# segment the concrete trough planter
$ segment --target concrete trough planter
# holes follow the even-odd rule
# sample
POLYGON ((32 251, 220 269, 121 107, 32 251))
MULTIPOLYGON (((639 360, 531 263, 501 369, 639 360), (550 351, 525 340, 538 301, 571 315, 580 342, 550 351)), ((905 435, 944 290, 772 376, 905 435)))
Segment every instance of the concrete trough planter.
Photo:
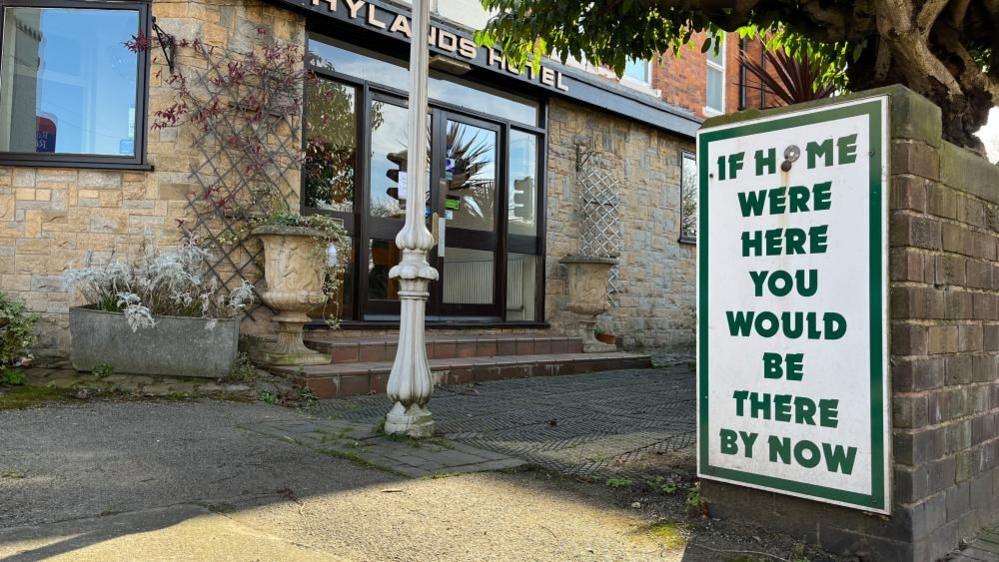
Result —
POLYGON ((213 329, 205 329, 209 321, 201 318, 166 316, 155 316, 156 326, 132 332, 123 313, 100 311, 82 307, 70 308, 71 362, 77 371, 91 371, 100 364, 110 365, 116 373, 217 378, 228 375, 237 356, 240 318, 219 319, 213 329))

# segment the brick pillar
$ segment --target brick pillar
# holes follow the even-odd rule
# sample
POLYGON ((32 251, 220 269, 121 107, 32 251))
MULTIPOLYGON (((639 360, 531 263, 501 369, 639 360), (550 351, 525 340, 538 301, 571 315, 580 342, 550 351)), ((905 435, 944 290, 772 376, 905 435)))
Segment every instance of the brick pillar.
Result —
MULTIPOLYGON (((924 98, 900 86, 853 94, 846 99, 888 94, 890 101, 890 129, 889 196, 891 369, 894 497, 891 517, 884 517, 796 498, 708 481, 701 485, 713 515, 734 518, 784 530, 838 554, 855 555, 862 559, 930 561, 938 559, 999 516, 999 261, 999 167, 970 152, 942 140, 939 108, 924 98)), ((783 111, 772 110, 735 116, 739 120, 783 111)))

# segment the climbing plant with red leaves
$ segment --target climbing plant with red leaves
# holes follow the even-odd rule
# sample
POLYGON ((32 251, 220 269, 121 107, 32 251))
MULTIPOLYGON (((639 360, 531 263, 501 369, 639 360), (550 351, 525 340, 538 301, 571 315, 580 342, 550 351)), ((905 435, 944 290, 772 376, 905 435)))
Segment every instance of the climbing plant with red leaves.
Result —
MULTIPOLYGON (((158 72, 170 71, 168 76, 155 75, 172 91, 172 100, 151 113, 151 131, 161 131, 161 139, 182 138, 166 132, 190 128, 188 137, 195 150, 189 157, 191 178, 198 187, 187 196, 193 220, 178 221, 179 228, 195 235, 219 257, 211 269, 226 286, 260 277, 260 244, 250 236, 253 220, 282 213, 296 212, 301 173, 307 157, 301 145, 304 85, 315 78, 306 68, 302 48, 277 41, 265 29, 258 29, 249 53, 207 44, 201 40, 173 37, 157 27, 155 36, 134 36, 125 46, 134 51, 161 50, 168 64, 158 72)), ((179 144, 172 148, 180 155, 189 148, 179 144)))

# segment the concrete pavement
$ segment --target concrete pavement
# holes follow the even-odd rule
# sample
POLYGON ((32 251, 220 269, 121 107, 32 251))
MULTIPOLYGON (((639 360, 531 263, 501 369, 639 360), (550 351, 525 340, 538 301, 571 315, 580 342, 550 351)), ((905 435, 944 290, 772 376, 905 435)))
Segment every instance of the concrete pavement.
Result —
POLYGON ((634 512, 616 508, 608 488, 545 478, 541 473, 481 473, 443 478, 408 479, 357 465, 296 444, 242 429, 249 424, 302 420, 301 414, 272 405, 208 402, 99 402, 0 412, 0 475, 0 535, 0 559, 18 560, 528 560, 681 559, 683 552, 647 532, 647 523, 634 512))

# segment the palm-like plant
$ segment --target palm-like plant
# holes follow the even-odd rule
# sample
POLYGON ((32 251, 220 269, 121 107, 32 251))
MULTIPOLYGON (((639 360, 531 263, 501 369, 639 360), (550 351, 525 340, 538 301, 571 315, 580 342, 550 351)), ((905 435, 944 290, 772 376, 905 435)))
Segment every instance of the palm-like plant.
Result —
POLYGON ((806 55, 794 57, 779 49, 764 51, 764 62, 749 60, 744 54, 740 59, 747 71, 760 81, 762 90, 778 99, 786 105, 790 105, 818 99, 832 97, 837 91, 836 85, 827 79, 823 62, 817 58, 806 55))
POLYGON ((448 158, 453 161, 453 169, 451 177, 447 182, 448 194, 456 195, 461 198, 474 217, 487 221, 493 217, 495 201, 495 181, 492 176, 480 174, 492 160, 488 153, 494 148, 488 133, 480 136, 478 129, 451 122, 447 131, 448 158))
MULTIPOLYGON (((488 135, 479 135, 479 130, 454 122, 449 122, 446 134, 447 159, 451 160, 451 175, 443 183, 447 195, 460 197, 463 203, 469 211, 469 215, 477 219, 486 220, 494 216, 495 194, 495 179, 491 176, 480 174, 494 160, 489 153, 494 147, 488 135)), ((398 152, 388 154, 386 158, 398 167, 386 171, 386 175, 394 182, 398 182, 400 173, 406 170, 408 151, 403 150, 398 152)), ((379 208, 371 210, 374 216, 402 216, 401 207, 395 204, 389 205, 383 202, 379 208)), ((398 188, 389 188, 387 194, 392 198, 387 201, 399 200, 398 188)), ((430 160, 430 143, 428 142, 428 160, 430 160)))

